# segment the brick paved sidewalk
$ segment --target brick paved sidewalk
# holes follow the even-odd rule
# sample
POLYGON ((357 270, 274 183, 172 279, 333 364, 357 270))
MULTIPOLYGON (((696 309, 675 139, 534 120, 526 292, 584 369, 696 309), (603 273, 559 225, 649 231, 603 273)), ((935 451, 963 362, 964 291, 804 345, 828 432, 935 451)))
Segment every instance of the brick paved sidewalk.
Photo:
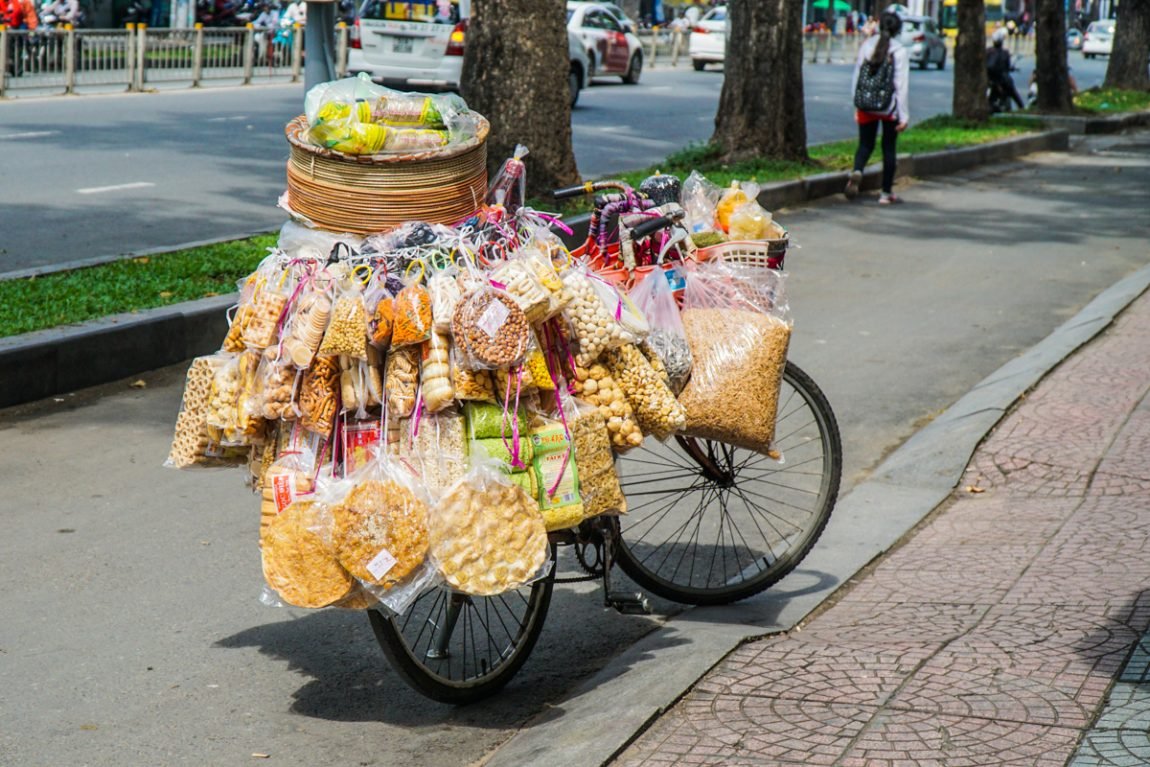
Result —
POLYGON ((950 499, 895 549, 851 581, 829 608, 792 633, 749 643, 728 656, 612 764, 621 767, 668 765, 788 765, 895 766, 1074 765, 1150 765, 1150 694, 1145 685, 1150 639, 1131 657, 1150 620, 1150 453, 1150 296, 1137 299, 1111 327, 1059 366, 1006 417, 976 452, 963 482, 950 499))

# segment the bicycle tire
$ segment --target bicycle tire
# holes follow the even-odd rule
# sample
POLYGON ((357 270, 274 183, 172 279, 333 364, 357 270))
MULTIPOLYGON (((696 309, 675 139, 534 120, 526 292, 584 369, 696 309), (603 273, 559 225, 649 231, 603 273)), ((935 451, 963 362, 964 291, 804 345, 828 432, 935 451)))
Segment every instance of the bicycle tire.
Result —
MULTIPOLYGON (((369 610, 369 618, 377 640, 391 665, 410 686, 427 697, 440 702, 458 705, 473 703, 497 693, 513 678, 527 660, 542 630, 549 607, 554 585, 554 568, 547 576, 519 589, 492 597, 467 597, 444 587, 429 590, 420 596, 403 615, 393 616, 378 610, 369 610), (460 603, 460 610, 443 648, 448 652, 442 659, 430 656, 437 626, 444 623, 451 602, 460 603), (476 641, 476 628, 486 633, 486 656, 476 641), (498 641, 492 634, 493 630, 507 633, 498 641), (516 615, 513 627, 504 619, 516 615), (517 615, 516 602, 521 602, 517 615)), ((551 558, 554 563, 556 549, 552 543, 551 558)))
POLYGON ((649 592, 676 602, 697 605, 727 604, 762 592, 793 570, 812 548, 826 526, 836 501, 842 470, 841 441, 835 417, 826 398, 814 381, 794 363, 787 361, 780 394, 775 443, 784 460, 775 462, 768 456, 718 442, 681 438, 662 444, 648 439, 643 447, 619 457, 617 461, 624 493, 629 500, 629 513, 621 516, 617 558, 624 572, 649 592), (684 487, 669 487, 686 477, 691 481, 684 487), (711 544, 700 549, 704 536, 711 544), (695 504, 681 502, 695 496, 695 504))

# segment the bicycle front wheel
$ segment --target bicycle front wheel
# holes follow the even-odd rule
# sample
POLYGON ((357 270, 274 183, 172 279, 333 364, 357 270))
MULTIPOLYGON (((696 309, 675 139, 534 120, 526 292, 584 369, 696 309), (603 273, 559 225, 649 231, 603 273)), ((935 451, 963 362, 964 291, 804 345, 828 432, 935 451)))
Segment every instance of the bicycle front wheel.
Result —
POLYGON ((619 564, 639 585, 653 593, 676 602, 700 605, 726 604, 759 593, 793 570, 810 550, 826 526, 836 501, 842 469, 841 440, 831 406, 813 380, 793 363, 787 362, 781 387, 774 445, 780 458, 713 441, 678 437, 663 444, 649 438, 641 448, 618 457, 617 465, 630 512, 620 517, 619 564))
MULTIPOLYGON (((504 687, 526 662, 542 630, 553 592, 554 572, 530 585, 491 597, 473 597, 442 587, 426 591, 399 617, 376 610, 368 612, 377 639, 390 663, 409 685, 431 699, 452 704, 472 703, 494 694, 504 687)), ((552 544, 551 558, 554 563, 555 549, 552 544)))

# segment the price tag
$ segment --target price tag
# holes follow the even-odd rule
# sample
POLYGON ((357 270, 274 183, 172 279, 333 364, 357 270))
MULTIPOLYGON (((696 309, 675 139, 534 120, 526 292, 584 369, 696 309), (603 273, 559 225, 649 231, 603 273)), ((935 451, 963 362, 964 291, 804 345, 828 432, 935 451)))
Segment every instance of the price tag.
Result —
POLYGON ((382 549, 367 565, 367 569, 376 580, 382 579, 394 566, 397 562, 396 558, 386 549, 382 549))

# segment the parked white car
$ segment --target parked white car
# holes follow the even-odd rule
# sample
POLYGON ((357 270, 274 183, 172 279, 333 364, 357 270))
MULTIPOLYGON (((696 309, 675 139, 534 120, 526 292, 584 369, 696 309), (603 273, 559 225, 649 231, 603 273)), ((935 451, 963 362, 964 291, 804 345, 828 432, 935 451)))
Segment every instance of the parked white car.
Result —
POLYGON ((598 3, 571 1, 567 3, 568 29, 580 39, 590 61, 591 76, 619 75, 626 84, 638 84, 641 75, 644 61, 642 45, 638 37, 625 31, 623 27, 610 11, 598 3))
MULTIPOLYGON (((458 90, 461 79, 464 48, 470 14, 470 0, 453 0, 445 14, 436 2, 397 3, 386 0, 367 0, 361 6, 350 36, 348 63, 349 74, 365 72, 376 82, 403 88, 419 87, 458 90)), ((568 79, 572 106, 576 103, 580 91, 588 84, 592 68, 581 39, 568 31, 569 59, 568 79)))
POLYGON ((908 50, 910 62, 922 70, 933 64, 940 70, 946 69, 947 48, 932 18, 921 16, 904 16, 902 30, 900 34, 900 42, 908 50))
POLYGON ((1114 20, 1093 21, 1087 28, 1083 38, 1081 49, 1084 57, 1088 59, 1101 55, 1109 56, 1112 52, 1115 24, 1114 20))
POLYGON ((718 6, 705 13, 692 28, 688 43, 688 53, 695 71, 701 71, 709 64, 720 64, 724 63, 728 20, 726 6, 718 6))

